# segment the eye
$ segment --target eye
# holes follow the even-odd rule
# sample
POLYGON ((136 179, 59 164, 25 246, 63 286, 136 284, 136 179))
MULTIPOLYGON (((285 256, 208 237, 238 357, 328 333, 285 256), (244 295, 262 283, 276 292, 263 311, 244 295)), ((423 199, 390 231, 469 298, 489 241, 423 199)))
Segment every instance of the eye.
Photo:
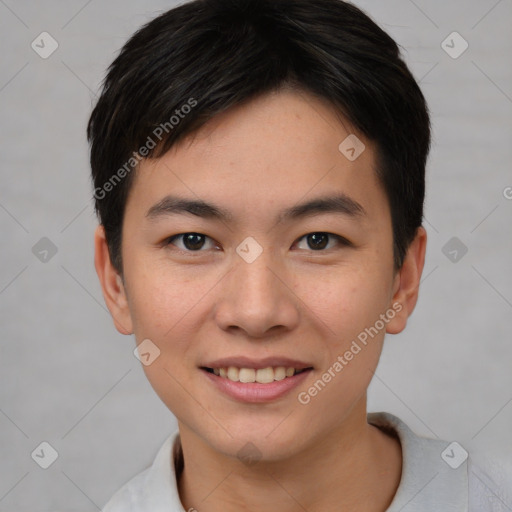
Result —
POLYGON ((177 246, 179 250, 190 252, 200 252, 200 249, 204 248, 206 239, 211 241, 211 246, 206 249, 215 247, 211 238, 203 234, 192 232, 189 233, 185 233, 179 234, 172 236, 166 240, 166 245, 173 245, 177 246), (176 240, 181 241, 181 246, 175 243, 176 240))
POLYGON ((352 246, 353 244, 343 237, 331 233, 321 232, 314 232, 308 234, 301 237, 297 243, 300 243, 301 240, 306 239, 307 245, 309 246, 304 249, 311 249, 314 251, 320 251, 325 249, 329 249, 333 248, 332 245, 328 248, 329 242, 329 238, 333 239, 334 241, 343 246, 352 246))
MULTIPOLYGON (((174 235, 165 240, 165 245, 175 245, 179 250, 186 252, 205 252, 200 249, 208 250, 218 247, 212 239, 206 235, 194 232, 188 232, 174 235), (207 243, 209 240, 209 247, 207 243)), ((296 244, 300 244, 302 240, 306 239, 307 247, 297 247, 300 249, 319 251, 335 248, 336 244, 343 246, 353 246, 353 244, 345 238, 335 234, 324 232, 315 232, 302 236, 296 244)))

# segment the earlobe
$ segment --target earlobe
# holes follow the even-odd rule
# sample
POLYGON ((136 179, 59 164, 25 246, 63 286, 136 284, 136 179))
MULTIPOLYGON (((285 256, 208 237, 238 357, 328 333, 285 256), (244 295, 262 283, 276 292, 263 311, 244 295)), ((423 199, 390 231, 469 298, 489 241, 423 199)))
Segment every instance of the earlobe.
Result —
POLYGON ((424 228, 421 225, 417 230, 415 237, 408 249, 402 266, 395 276, 394 289, 392 304, 399 303, 401 307, 395 316, 387 325, 386 333, 396 334, 402 331, 406 326, 408 317, 412 314, 418 298, 419 286, 424 265, 426 249, 427 235, 424 228))
POLYGON ((117 330, 122 334, 128 335, 133 333, 133 327, 124 284, 122 278, 112 264, 110 258, 108 246, 105 235, 104 227, 100 225, 96 228, 95 235, 95 257, 94 261, 96 270, 102 290, 105 302, 110 312, 117 330))

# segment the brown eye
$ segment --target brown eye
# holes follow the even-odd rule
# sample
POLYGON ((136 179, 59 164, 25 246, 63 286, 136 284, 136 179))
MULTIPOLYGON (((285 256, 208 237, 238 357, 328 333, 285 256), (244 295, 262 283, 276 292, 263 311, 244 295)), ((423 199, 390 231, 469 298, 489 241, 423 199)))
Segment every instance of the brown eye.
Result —
POLYGON ((314 250, 318 250, 323 249, 327 246, 328 242, 329 235, 325 233, 315 233, 307 235, 307 240, 308 246, 314 250))
MULTIPOLYGON (((299 244, 301 240, 306 239, 307 247, 304 249, 309 249, 315 251, 321 251, 325 249, 330 249, 334 246, 327 247, 332 239, 335 241, 334 247, 336 244, 343 246, 350 246, 352 245, 349 241, 342 237, 331 233, 323 232, 314 232, 303 236, 299 240, 299 244)), ((303 249, 305 247, 298 247, 303 249)))
POLYGON ((194 233, 184 233, 173 236, 166 240, 168 245, 174 245, 180 249, 184 251, 195 252, 199 252, 205 245, 206 239, 211 240, 208 236, 198 233, 194 233), (175 242, 176 241, 181 241, 181 246, 175 242))

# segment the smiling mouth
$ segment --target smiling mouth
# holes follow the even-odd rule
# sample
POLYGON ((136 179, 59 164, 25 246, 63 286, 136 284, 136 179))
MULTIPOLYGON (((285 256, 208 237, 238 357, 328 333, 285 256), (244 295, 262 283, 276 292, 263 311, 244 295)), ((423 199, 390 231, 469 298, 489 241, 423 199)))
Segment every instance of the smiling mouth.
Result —
POLYGON ((276 381, 280 381, 294 376, 295 375, 312 370, 312 367, 298 369, 291 367, 277 366, 279 367, 269 367, 257 369, 251 368, 239 368, 231 366, 229 367, 211 368, 205 367, 201 367, 202 370, 222 378, 228 379, 234 382, 249 383, 255 383, 268 384, 276 381))

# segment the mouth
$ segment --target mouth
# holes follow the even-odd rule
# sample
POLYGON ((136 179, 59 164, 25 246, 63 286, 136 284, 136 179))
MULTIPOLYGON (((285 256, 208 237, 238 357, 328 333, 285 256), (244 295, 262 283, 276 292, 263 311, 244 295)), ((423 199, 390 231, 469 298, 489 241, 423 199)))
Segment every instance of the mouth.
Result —
POLYGON ((201 366, 200 370, 214 390, 219 391, 225 396, 238 402, 258 404, 272 402, 284 397, 305 381, 313 370, 313 366, 308 366, 298 363, 294 366, 282 365, 277 366, 265 365, 261 362, 250 366, 245 361, 246 366, 237 366, 215 363, 210 366, 201 366))
POLYGON ((233 382, 237 382, 249 384, 252 383, 269 384, 275 381, 281 381, 302 373, 312 370, 312 367, 300 368, 280 366, 274 367, 270 366, 263 368, 253 368, 229 366, 211 368, 209 367, 201 367, 201 369, 218 377, 228 379, 233 382))

